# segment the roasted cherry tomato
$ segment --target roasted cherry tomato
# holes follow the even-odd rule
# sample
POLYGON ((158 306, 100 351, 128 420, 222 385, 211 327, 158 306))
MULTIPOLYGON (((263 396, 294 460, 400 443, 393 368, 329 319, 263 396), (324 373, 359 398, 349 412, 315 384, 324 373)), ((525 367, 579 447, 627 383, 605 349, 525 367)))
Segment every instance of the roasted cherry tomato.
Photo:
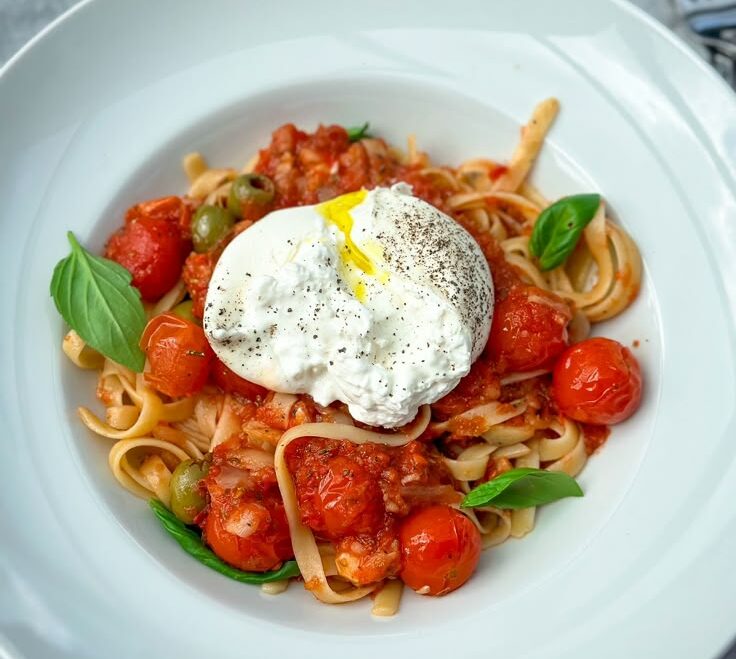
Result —
POLYGON ((105 256, 126 268, 132 274, 132 285, 137 287, 145 301, 156 301, 174 286, 180 277, 187 245, 180 235, 180 229, 176 224, 165 219, 141 217, 128 222, 111 237, 106 245, 105 256))
MULTIPOLYGON (((311 497, 312 511, 322 518, 312 528, 321 527, 327 537, 335 539, 348 535, 373 534, 380 528, 383 520, 383 505, 377 505, 381 500, 381 490, 365 469, 352 459, 344 456, 336 456, 326 462, 311 497)), ((304 488, 300 493, 300 498, 305 498, 308 488, 304 488)))
POLYGON ((203 529, 203 539, 222 560, 240 569, 248 571, 265 571, 277 568, 280 563, 294 557, 287 520, 274 469, 269 455, 265 452, 251 448, 243 435, 235 434, 212 450, 210 466, 205 477, 201 481, 207 492, 209 504, 204 513, 205 519, 196 518, 203 529))
POLYGON ((208 379, 210 366, 214 356, 201 327, 172 313, 164 313, 153 318, 146 327, 141 339, 141 347, 146 353, 150 366, 150 371, 145 374, 146 381, 157 390, 172 397, 189 396, 202 389, 208 379))
POLYGON ((404 519, 400 528, 400 539, 402 551, 402 565, 401 578, 409 587, 422 594, 443 595, 460 587, 468 580, 476 568, 480 557, 481 547, 480 533, 469 518, 449 506, 435 505, 414 512, 404 519))
POLYGON ((191 204, 176 196, 170 196, 142 202, 128 209, 125 215, 125 223, 145 219, 165 220, 176 224, 182 232, 183 237, 188 237, 191 220, 191 204))
POLYGON ((280 502, 268 506, 260 502, 248 502, 228 511, 227 521, 221 521, 221 511, 218 507, 210 509, 203 527, 203 537, 206 544, 224 561, 241 570, 262 572, 276 568, 284 561, 293 557, 288 525, 283 507, 280 502), (243 529, 240 535, 227 531, 226 526, 231 524, 243 529), (251 533, 252 528, 257 529, 251 533))
POLYGON ((499 372, 528 371, 549 365, 567 346, 567 325, 572 316, 568 305, 557 296, 536 287, 519 285, 512 288, 507 297, 495 306, 487 350, 499 372))
POLYGON ((357 450, 350 447, 341 451, 338 442, 310 440, 293 441, 286 450, 286 461, 293 476, 303 523, 321 536, 335 541, 347 536, 366 534, 374 535, 382 528, 385 515, 384 499, 378 480, 378 473, 372 473, 372 467, 389 467, 390 457, 379 448, 375 450, 367 446, 357 450))
POLYGON ((251 382, 239 376, 222 362, 219 359, 215 358, 212 369, 212 376, 215 384, 227 393, 235 393, 249 400, 255 400, 264 397, 269 390, 259 385, 251 382))
POLYGON ((560 356, 553 373, 553 395, 560 412, 573 419, 584 423, 604 425, 619 423, 633 414, 640 404, 642 387, 641 371, 638 363, 630 350, 616 341, 605 338, 591 338, 570 347, 560 356))

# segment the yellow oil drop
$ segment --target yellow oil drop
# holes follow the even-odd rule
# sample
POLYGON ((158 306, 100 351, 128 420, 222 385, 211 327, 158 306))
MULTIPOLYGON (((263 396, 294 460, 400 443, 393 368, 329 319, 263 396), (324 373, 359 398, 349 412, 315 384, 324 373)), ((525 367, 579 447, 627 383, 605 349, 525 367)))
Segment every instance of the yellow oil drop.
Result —
POLYGON ((359 302, 364 303, 367 297, 366 285, 364 281, 357 279, 354 283, 352 287, 353 294, 359 302))
MULTIPOLYGON (((325 219, 328 223, 334 225, 344 235, 344 243, 340 248, 341 266, 341 275, 348 283, 355 297, 361 302, 365 302, 367 288, 358 271, 385 283, 388 278, 388 273, 380 271, 370 257, 356 245, 351 235, 354 222, 350 211, 365 200, 368 193, 363 189, 356 192, 345 194, 317 206, 317 210, 325 219)), ((380 245, 371 246, 371 250, 380 258, 380 245)))

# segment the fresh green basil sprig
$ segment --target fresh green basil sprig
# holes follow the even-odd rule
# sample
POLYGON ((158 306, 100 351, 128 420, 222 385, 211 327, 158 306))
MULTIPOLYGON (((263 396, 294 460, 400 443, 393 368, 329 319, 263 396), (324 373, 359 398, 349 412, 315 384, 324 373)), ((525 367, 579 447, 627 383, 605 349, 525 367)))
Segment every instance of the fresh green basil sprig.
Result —
POLYGON ((575 247, 584 229, 595 215, 600 204, 600 194, 581 194, 562 198, 544 210, 539 216, 535 224, 529 243, 530 253, 539 260, 540 267, 544 271, 550 270, 564 263, 575 247))
POLYGON ((575 479, 564 473, 531 468, 517 468, 503 473, 491 480, 476 487, 467 494, 461 503, 461 507, 470 508, 490 505, 501 509, 521 509, 550 503, 566 497, 583 497, 583 492, 575 479))
POLYGON ((372 137, 368 134, 369 126, 369 122, 365 122, 365 123, 359 126, 355 126, 346 128, 350 142, 356 142, 364 138, 372 137))
POLYGON ((300 576, 300 571, 297 564, 294 560, 284 562, 278 570, 260 573, 242 571, 227 564, 220 559, 209 549, 205 546, 199 534, 191 529, 181 521, 157 499, 150 499, 149 504, 152 510, 161 523, 163 527, 177 542, 184 550, 202 564, 230 578, 243 583, 252 584, 262 584, 289 578, 300 576))
POLYGON ((142 372, 145 361, 145 356, 138 343, 147 322, 139 291, 130 285, 133 276, 126 269, 114 261, 92 255, 79 244, 72 232, 68 232, 67 236, 71 246, 71 254, 56 264, 49 289, 58 311, 67 323, 88 345, 114 361, 136 372, 142 372))

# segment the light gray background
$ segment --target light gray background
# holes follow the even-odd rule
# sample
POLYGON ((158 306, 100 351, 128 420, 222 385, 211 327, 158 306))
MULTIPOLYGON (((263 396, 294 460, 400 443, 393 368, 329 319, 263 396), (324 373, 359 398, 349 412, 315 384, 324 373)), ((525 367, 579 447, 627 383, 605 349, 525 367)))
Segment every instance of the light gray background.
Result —
MULTIPOLYGON (((0 0, 0 66, 39 31, 68 8, 75 4, 77 0, 0 0)), ((677 19, 673 10, 673 0, 632 0, 637 4, 683 37, 688 38, 687 30, 677 19)), ((736 659, 736 645, 734 645, 722 659, 736 659)), ((736 609, 733 614, 736 620, 736 609)), ((692 658, 696 659, 711 659, 709 658, 692 658)))

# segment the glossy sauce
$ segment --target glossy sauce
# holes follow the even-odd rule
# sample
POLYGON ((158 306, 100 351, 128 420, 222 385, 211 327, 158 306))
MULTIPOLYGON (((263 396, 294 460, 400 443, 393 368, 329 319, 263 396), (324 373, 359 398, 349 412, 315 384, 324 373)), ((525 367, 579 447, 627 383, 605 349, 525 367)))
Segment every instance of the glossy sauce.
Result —
POLYGON ((457 497, 452 488, 452 480, 436 448, 415 440, 403 447, 395 448, 370 443, 362 444, 314 438, 293 441, 286 450, 286 461, 294 480, 302 521, 317 537, 336 543, 338 559, 351 566, 349 577, 355 582, 366 583, 397 574, 400 568, 397 522, 416 506, 432 502, 456 502, 457 497))

